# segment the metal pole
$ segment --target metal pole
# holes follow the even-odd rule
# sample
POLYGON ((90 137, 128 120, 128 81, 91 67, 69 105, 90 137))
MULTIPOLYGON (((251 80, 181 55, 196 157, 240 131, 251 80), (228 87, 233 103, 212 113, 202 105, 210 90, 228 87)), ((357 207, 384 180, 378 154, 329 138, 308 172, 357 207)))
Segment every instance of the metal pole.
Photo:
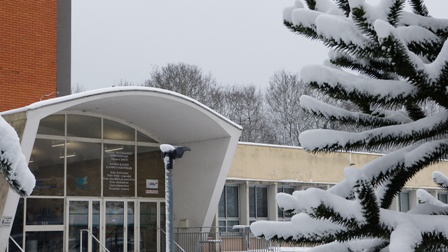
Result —
POLYGON ((83 240, 82 239, 82 231, 84 230, 80 230, 80 252, 82 252, 82 244, 83 240))
POLYGON ((164 156, 165 170, 165 194, 166 200, 165 204, 166 218, 166 252, 174 252, 174 215, 173 192, 173 181, 172 174, 173 162, 173 158, 168 155, 164 156))

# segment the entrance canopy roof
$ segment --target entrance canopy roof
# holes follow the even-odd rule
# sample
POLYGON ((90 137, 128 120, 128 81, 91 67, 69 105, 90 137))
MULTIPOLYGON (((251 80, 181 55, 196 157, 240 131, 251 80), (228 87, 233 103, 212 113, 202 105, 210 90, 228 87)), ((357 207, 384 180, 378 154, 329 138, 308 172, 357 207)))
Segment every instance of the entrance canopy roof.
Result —
POLYGON ((60 112, 75 111, 88 112, 121 119, 140 128, 149 130, 150 134, 162 143, 180 144, 227 137, 238 135, 242 127, 234 123, 193 99, 176 93, 161 89, 142 87, 117 87, 95 90, 38 102, 25 107, 4 112, 2 114, 25 112, 29 113, 39 120, 49 115, 60 112))
MULTIPOLYGON (((191 148, 191 152, 185 155, 175 166, 173 174, 174 180, 174 195, 176 226, 180 220, 187 220, 193 226, 210 226, 217 209, 218 202, 231 164, 241 131, 241 127, 200 103, 188 97, 172 92, 160 89, 141 87, 118 87, 95 90, 37 102, 25 107, 0 113, 1 115, 25 121, 21 140, 21 146, 25 157, 29 160, 40 121, 47 116, 58 113, 84 113, 113 118, 131 124, 161 144, 183 145, 191 148)), ((89 125, 84 126, 88 131, 89 125)))

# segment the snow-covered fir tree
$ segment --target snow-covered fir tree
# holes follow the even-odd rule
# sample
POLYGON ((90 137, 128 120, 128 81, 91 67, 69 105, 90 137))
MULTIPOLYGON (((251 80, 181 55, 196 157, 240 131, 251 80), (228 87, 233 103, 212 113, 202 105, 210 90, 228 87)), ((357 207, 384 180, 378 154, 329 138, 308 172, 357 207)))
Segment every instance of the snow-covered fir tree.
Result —
MULTIPOLYGON (((321 129, 306 131, 300 135, 300 142, 305 149, 315 152, 391 149, 388 153, 359 169, 345 168, 345 179, 328 190, 310 189, 289 194, 277 194, 277 200, 281 209, 295 213, 290 222, 256 222, 250 226, 254 234, 269 239, 316 246, 309 251, 448 251, 448 205, 441 202, 422 189, 416 192, 421 204, 406 213, 389 210, 393 199, 416 173, 432 164, 447 158, 448 148, 448 20, 431 17, 422 0, 381 0, 376 1, 352 0, 306 0, 305 4, 297 1, 294 6, 284 10, 284 24, 294 32, 323 42, 330 50, 329 59, 325 66, 310 66, 303 69, 300 75, 307 84, 334 99, 349 101, 358 109, 350 111, 335 107, 308 96, 301 96, 301 106, 316 116, 350 125, 357 125, 366 129, 361 132, 345 132, 321 129), (440 108, 435 112, 428 113, 421 107, 429 102, 437 104, 440 108)), ((433 175, 434 182, 444 189, 448 189, 448 176, 436 171, 433 175)))

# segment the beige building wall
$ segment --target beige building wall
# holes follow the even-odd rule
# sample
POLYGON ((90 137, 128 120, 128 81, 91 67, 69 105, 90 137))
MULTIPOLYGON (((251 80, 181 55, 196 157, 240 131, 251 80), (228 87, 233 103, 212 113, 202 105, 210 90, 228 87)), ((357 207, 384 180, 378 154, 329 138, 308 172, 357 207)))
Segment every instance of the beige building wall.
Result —
MULTIPOLYGON (((238 221, 239 225, 247 225, 257 220, 289 220, 290 218, 278 213, 276 198, 277 192, 285 189, 304 190, 310 187, 318 187, 325 190, 344 179, 344 168, 349 167, 361 168, 368 163, 382 156, 381 154, 340 152, 334 153, 310 153, 299 147, 280 146, 249 143, 239 143, 236 150, 226 182, 226 186, 239 187, 238 198, 238 217, 217 216, 216 217, 220 224, 238 221), (248 190, 252 187, 267 187, 267 216, 250 216, 250 205, 251 201, 248 190)), ((390 210, 405 211, 414 207, 419 203, 416 192, 419 188, 424 189, 438 199, 440 194, 446 199, 448 195, 446 191, 438 187, 432 180, 432 173, 436 170, 448 175, 448 162, 444 161, 425 168, 409 181, 401 193, 393 200, 390 210)), ((258 202, 258 198, 252 195, 252 199, 258 202)), ((226 202, 224 208, 229 204, 235 204, 226 202)))
MULTIPOLYGON (((306 151, 302 148, 281 146, 252 144, 240 143, 237 148, 227 180, 237 179, 238 180, 262 181, 283 182, 292 182, 315 183, 334 184, 344 179, 344 168, 351 166, 360 168, 369 162, 381 156, 380 154, 339 152, 337 153, 311 153, 306 151)), ((408 187, 429 188, 437 188, 437 186, 432 180, 432 172, 440 171, 448 175, 448 162, 445 161, 426 168, 419 172, 407 185, 408 187)))

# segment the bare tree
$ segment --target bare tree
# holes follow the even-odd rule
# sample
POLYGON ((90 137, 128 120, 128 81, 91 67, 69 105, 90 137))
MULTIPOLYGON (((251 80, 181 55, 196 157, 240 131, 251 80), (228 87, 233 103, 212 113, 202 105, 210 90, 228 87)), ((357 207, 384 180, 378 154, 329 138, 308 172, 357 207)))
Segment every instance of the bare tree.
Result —
POLYGON ((86 91, 86 87, 85 89, 84 85, 77 83, 76 86, 73 87, 72 85, 71 90, 71 94, 79 93, 82 92, 86 91))
POLYGON ((171 63, 163 67, 155 67, 150 74, 150 79, 145 81, 145 86, 161 88, 179 93, 195 99, 204 104, 214 109, 219 108, 221 100, 221 89, 217 84, 214 77, 210 73, 205 75, 198 66, 184 63, 179 63, 175 64, 171 63))
POLYGON ((120 81, 118 83, 113 85, 112 87, 127 86, 142 86, 142 84, 138 85, 135 84, 131 82, 126 80, 127 79, 122 80, 124 79, 120 79, 120 81))
POLYGON ((301 95, 306 93, 306 88, 302 83, 298 74, 286 72, 284 69, 276 72, 271 78, 266 93, 265 98, 270 121, 272 125, 275 125, 275 130, 277 137, 278 144, 299 146, 299 135, 304 129, 313 128, 304 120, 310 117, 301 109, 299 99, 301 95))
POLYGON ((224 101, 223 105, 219 110, 219 112, 233 121, 241 125, 243 129, 240 141, 248 142, 269 143, 275 143, 275 135, 274 130, 270 127, 266 117, 265 116, 265 106, 263 100, 263 95, 261 91, 257 90, 255 86, 250 85, 248 86, 229 86, 223 91, 224 101))

